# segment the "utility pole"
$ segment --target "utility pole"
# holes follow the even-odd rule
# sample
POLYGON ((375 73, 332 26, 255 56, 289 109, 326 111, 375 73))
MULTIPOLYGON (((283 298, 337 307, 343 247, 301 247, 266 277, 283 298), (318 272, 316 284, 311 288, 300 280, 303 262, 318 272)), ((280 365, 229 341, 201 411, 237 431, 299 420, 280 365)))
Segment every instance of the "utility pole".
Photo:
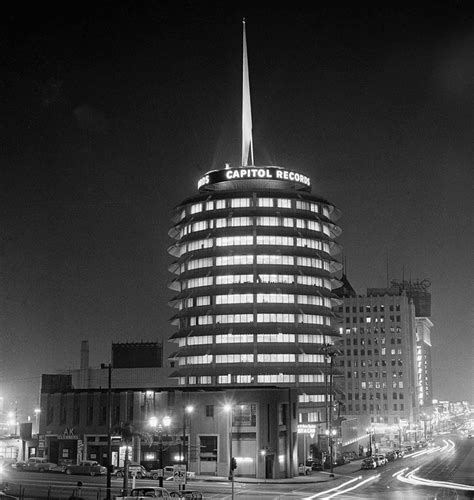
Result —
POLYGON ((111 395, 112 367, 111 363, 107 364, 109 365, 101 364, 102 369, 108 368, 108 379, 107 402, 107 467, 106 490, 106 500, 111 500, 111 486, 112 460, 111 430, 112 426, 112 400, 111 395))

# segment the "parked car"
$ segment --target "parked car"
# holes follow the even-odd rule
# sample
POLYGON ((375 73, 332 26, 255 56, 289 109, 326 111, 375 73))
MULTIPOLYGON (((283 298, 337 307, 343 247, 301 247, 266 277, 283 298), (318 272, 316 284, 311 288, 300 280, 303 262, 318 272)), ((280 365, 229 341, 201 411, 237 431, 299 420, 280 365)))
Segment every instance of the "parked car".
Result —
POLYGON ((107 473, 107 468, 100 465, 97 461, 93 461, 87 460, 89 461, 83 461, 76 465, 68 465, 65 470, 65 474, 81 474, 93 476, 99 475, 103 475, 107 473))
POLYGON ((361 465, 361 469, 375 469, 377 466, 377 464, 374 458, 370 457, 366 457, 368 458, 363 459, 361 465))
POLYGON ((298 474, 301 475, 308 475, 311 471, 312 470, 311 466, 308 466, 304 464, 299 464, 298 469, 298 474))
POLYGON ((411 445, 407 445, 406 447, 405 445, 405 452, 411 452, 413 451, 413 447, 411 445))
POLYGON ((189 490, 182 490, 180 491, 172 491, 171 493, 171 497, 184 499, 187 500, 202 500, 203 496, 201 492, 197 491, 189 490))
POLYGON ((17 464, 17 470, 26 471, 47 472, 57 468, 59 466, 55 463, 49 462, 47 458, 37 457, 31 457, 25 462, 17 464))
POLYGON ((397 454, 398 458, 403 458, 405 454, 405 452, 404 451, 400 449, 396 449, 395 452, 397 454))
POLYGON ((160 487, 144 487, 140 488, 135 488, 131 490, 130 495, 126 496, 118 496, 114 498, 117 500, 146 500, 149 498, 155 498, 170 499, 172 498, 170 492, 166 488, 160 487))
POLYGON ((397 452, 393 450, 386 453, 386 457, 387 461, 393 461, 399 458, 397 452))
POLYGON ((377 466, 378 467, 386 465, 387 461, 387 460, 384 454, 375 454, 373 457, 376 462, 377 466))
MULTIPOLYGON (((137 479, 145 478, 148 475, 146 469, 140 464, 131 462, 133 463, 129 463, 128 468, 129 472, 129 476, 133 476, 134 474, 137 479)), ((118 478, 124 478, 124 467, 119 467, 113 471, 112 475, 118 478)))
MULTIPOLYGON (((169 466, 165 466, 163 472, 163 477, 169 480, 173 478, 174 468, 175 467, 171 465, 169 466)), ((146 472, 146 477, 149 477, 155 480, 158 480, 160 476, 160 469, 153 469, 151 470, 146 472)), ((195 479, 196 474, 192 471, 187 471, 186 474, 186 478, 187 480, 191 479, 195 479)))
POLYGON ((309 459, 306 461, 306 465, 312 468, 310 469, 314 471, 322 470, 322 465, 321 460, 316 458, 317 459, 309 459))

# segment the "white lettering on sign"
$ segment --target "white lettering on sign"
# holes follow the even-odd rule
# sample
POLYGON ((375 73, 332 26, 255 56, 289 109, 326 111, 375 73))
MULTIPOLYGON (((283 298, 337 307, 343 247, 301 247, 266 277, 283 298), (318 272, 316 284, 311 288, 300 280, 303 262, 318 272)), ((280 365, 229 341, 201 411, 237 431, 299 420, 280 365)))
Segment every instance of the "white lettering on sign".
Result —
POLYGON ((296 182, 310 187, 311 183, 309 177, 300 173, 276 167, 241 167, 237 168, 211 171, 199 179, 198 184, 198 190, 206 186, 225 181, 255 179, 263 179, 296 182))
POLYGON ((204 175, 198 182, 198 189, 205 185, 209 183, 209 175, 204 175))
POLYGON ((67 439, 76 440, 78 439, 78 435, 75 435, 74 432, 74 428, 65 428, 64 432, 63 433, 58 435, 58 439, 67 439))

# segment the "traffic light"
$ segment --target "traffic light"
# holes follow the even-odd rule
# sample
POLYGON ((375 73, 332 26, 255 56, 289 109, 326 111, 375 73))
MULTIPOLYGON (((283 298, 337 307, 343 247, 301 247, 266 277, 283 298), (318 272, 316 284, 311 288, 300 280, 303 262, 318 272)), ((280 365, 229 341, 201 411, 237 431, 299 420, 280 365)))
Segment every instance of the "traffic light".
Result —
POLYGON ((232 471, 236 469, 237 467, 237 463, 235 458, 233 457, 231 457, 230 468, 232 471))

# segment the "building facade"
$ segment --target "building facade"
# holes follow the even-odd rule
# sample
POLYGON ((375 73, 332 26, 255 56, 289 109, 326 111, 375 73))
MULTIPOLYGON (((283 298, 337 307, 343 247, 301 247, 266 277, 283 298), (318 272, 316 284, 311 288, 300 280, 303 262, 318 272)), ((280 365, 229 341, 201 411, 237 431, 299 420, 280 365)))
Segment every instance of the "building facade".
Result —
POLYGON ((104 465, 108 465, 108 416, 110 410, 111 436, 111 465, 123 466, 127 446, 130 460, 152 468, 184 462, 190 470, 200 475, 227 476, 231 455, 237 460, 236 475, 265 478, 291 477, 297 473, 296 443, 296 393, 287 390, 269 387, 254 390, 186 391, 159 388, 97 389, 75 389, 72 385, 72 377, 67 375, 44 375, 42 380, 40 433, 38 437, 38 456, 47 456, 49 460, 60 465, 75 464, 82 460, 95 460, 104 465), (192 407, 192 413, 185 412, 192 407), (127 438, 124 429, 128 430, 127 438))
POLYGON ((410 439, 410 434, 416 427, 419 416, 419 380, 417 370, 417 340, 414 302, 404 291, 390 289, 368 289, 366 296, 351 295, 344 297, 344 304, 338 308, 342 318, 341 332, 343 348, 342 355, 337 362, 344 374, 340 381, 343 385, 344 413, 347 419, 357 418, 359 424, 359 439, 365 439, 363 428, 367 427, 367 433, 375 435, 380 444, 399 445, 401 440, 410 439))
POLYGON ((311 193, 310 179, 305 175, 278 167, 239 167, 208 172, 198 183, 198 193, 175 207, 171 236, 175 241, 168 251, 176 258, 169 270, 176 275, 170 285, 176 293, 171 303, 178 309, 171 321, 177 328, 171 339, 177 344, 173 357, 176 368, 172 375, 180 387, 256 387, 270 385, 297 389, 300 424, 319 423, 325 420, 325 406, 327 402, 327 377, 329 366, 322 347, 334 344, 340 334, 333 327, 333 307, 338 302, 332 292, 336 274, 341 268, 335 257, 340 251, 336 239, 342 230, 335 224, 340 212, 331 203, 311 193))

